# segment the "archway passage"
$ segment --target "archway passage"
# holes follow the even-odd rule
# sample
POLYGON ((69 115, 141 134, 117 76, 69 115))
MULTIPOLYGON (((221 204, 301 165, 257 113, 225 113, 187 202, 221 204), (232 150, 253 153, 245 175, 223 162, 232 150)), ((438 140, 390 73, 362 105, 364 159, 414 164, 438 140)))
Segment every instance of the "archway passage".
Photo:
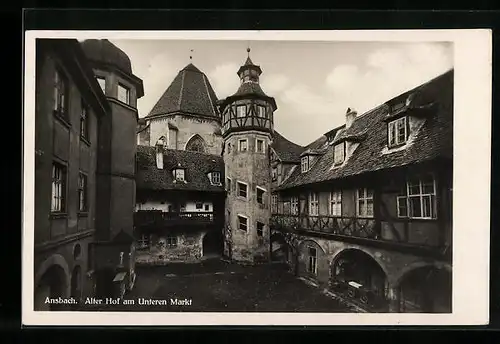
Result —
POLYGON ((221 231, 213 229, 207 232, 203 238, 202 247, 202 253, 204 258, 209 258, 218 257, 222 256, 224 248, 224 239, 221 231))
POLYGON ((383 310, 387 309, 386 293, 387 277, 384 271, 378 263, 369 255, 361 250, 353 249, 347 249, 340 253, 333 262, 331 269, 331 287, 335 291, 352 300, 363 304, 372 309, 383 310))
POLYGON ((64 310, 68 307, 64 305, 47 302, 47 298, 52 299, 57 299, 60 297, 66 297, 65 291, 67 283, 64 269, 57 265, 53 265, 49 267, 41 278, 35 289, 35 311, 51 311, 64 310))
POLYGON ((452 309, 452 279, 451 272, 445 269, 440 269, 434 266, 426 266, 412 270, 405 275, 402 280, 399 287, 400 295, 400 309, 402 312, 415 313, 451 313, 452 309))
POLYGON ((186 150, 191 151, 195 151, 204 153, 205 151, 206 153, 206 146, 205 142, 201 136, 197 134, 196 133, 186 144, 186 150))
POLYGON ((288 262, 290 253, 290 248, 286 241, 281 233, 273 233, 270 238, 271 248, 271 260, 277 262, 288 262))

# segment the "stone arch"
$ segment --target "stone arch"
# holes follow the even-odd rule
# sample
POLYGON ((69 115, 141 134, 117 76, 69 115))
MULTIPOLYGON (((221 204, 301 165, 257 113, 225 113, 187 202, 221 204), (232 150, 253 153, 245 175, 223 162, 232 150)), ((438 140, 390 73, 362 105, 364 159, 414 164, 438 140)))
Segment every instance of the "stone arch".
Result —
POLYGON ((207 152, 207 146, 205 141, 199 134, 195 134, 186 142, 185 149, 185 150, 192 151, 203 152, 203 153, 207 152))
POLYGON ((452 270, 449 264, 436 262, 432 263, 421 262, 417 262, 403 269, 398 278, 395 285, 399 294, 399 307, 401 312, 449 313, 452 311, 452 270))
POLYGON ((209 230, 203 235, 202 242, 202 257, 207 258, 216 256, 220 256, 223 254, 224 246, 224 238, 222 232, 214 228, 209 230))
POLYGON ((69 270, 68 264, 62 255, 58 254, 54 254, 42 262, 35 275, 34 282, 34 292, 35 310, 50 310, 58 308, 45 303, 44 301, 46 297, 53 298, 61 297, 65 298, 70 295, 69 270))
POLYGON ((330 286, 334 291, 347 297, 356 302, 360 302, 370 308, 380 310, 387 308, 387 293, 389 285, 388 273, 382 264, 373 256, 364 250, 357 248, 346 248, 335 255, 332 260, 330 266, 330 286))
POLYGON ((325 249, 317 242, 311 239, 305 239, 298 243, 297 248, 297 260, 298 264, 297 269, 299 275, 312 279, 321 284, 325 284, 328 282, 329 270, 329 263, 325 249))

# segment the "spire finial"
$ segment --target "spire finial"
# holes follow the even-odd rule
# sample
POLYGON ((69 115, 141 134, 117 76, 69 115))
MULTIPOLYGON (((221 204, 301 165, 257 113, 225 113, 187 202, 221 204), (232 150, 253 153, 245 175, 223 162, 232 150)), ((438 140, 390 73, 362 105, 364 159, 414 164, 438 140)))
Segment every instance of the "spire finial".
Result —
POLYGON ((247 52, 248 58, 251 50, 249 46, 247 49, 247 52))
POLYGON ((189 55, 190 61, 192 61, 193 56, 192 55, 194 50, 192 49, 190 50, 191 54, 190 57, 189 55))

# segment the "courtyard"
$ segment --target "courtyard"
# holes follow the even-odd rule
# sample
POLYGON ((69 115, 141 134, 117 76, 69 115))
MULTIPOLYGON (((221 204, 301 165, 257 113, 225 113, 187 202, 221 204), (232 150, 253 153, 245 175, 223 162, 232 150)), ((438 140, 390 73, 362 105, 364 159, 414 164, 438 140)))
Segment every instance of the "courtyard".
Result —
POLYGON ((94 310, 118 311, 205 312, 355 312, 356 310, 331 296, 324 294, 323 291, 300 280, 287 271, 285 266, 278 264, 271 264, 256 266, 245 266, 228 263, 215 259, 195 264, 176 263, 163 266, 153 266, 137 267, 137 276, 134 289, 125 296, 124 300, 131 300, 135 304, 127 304, 123 301, 118 305, 103 305, 94 310))

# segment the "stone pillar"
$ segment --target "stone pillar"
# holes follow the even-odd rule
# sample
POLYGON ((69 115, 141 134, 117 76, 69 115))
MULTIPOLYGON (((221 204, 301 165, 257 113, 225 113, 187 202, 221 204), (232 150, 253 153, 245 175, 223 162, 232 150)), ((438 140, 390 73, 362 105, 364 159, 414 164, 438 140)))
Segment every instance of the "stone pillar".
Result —
POLYGON ((397 287, 390 286, 388 290, 387 298, 388 302, 389 310, 390 313, 399 313, 400 311, 400 303, 401 293, 399 288, 397 287))

